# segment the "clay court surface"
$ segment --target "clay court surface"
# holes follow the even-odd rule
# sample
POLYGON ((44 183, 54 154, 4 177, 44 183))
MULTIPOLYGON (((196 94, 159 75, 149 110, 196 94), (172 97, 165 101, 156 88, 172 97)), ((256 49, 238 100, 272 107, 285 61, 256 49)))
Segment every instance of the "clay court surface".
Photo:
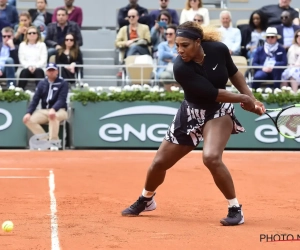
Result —
POLYGON ((239 200, 244 206, 245 225, 233 227, 222 227, 218 221, 227 214, 227 203, 215 186, 209 172, 202 164, 201 151, 191 153, 175 165, 168 173, 165 183, 159 188, 156 196, 157 210, 138 217, 124 217, 120 215, 121 210, 135 201, 142 191, 146 171, 156 152, 120 151, 71 151, 49 152, 9 151, 0 151, 0 188, 1 196, 0 221, 11 220, 16 225, 12 233, 0 233, 0 250, 82 250, 105 249, 141 249, 145 250, 186 249, 231 249, 251 250, 258 249, 300 249, 300 241, 278 242, 260 242, 260 234, 300 234, 300 159, 299 152, 224 152, 224 159, 234 178, 239 200))

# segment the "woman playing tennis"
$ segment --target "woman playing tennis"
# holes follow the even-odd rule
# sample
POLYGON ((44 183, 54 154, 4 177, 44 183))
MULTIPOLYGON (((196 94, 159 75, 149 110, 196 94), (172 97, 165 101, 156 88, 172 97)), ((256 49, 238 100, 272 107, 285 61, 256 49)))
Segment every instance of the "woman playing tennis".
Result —
POLYGON ((228 201, 228 215, 219 222, 225 226, 244 224, 244 218, 241 205, 237 200, 233 181, 230 173, 222 160, 223 151, 231 135, 246 131, 235 117, 233 103, 240 103, 245 110, 261 115, 266 111, 263 104, 256 100, 246 83, 243 76, 233 62, 228 48, 223 43, 219 42, 220 34, 216 31, 203 32, 202 28, 195 22, 186 22, 178 26, 176 34, 176 43, 179 56, 178 55, 173 68, 175 80, 183 87, 185 98, 165 136, 148 171, 144 188, 138 200, 129 207, 122 211, 122 216, 136 216, 145 211, 153 211, 156 207, 154 196, 159 185, 163 183, 167 170, 183 157, 196 148, 200 141, 204 140, 203 151, 203 163, 210 171, 215 183, 228 201), (224 90, 228 78, 241 94, 237 94, 224 90))

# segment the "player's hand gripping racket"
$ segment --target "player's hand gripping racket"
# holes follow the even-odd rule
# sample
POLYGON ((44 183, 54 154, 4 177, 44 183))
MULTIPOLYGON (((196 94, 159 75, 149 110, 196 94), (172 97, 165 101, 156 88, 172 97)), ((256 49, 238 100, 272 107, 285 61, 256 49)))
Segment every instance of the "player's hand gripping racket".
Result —
POLYGON ((275 125, 277 130, 280 134, 286 138, 291 139, 295 139, 300 137, 300 104, 296 104, 282 108, 272 109, 266 109, 266 111, 264 114, 268 115, 271 119, 275 125), (273 112, 278 112, 278 113, 275 118, 272 118, 271 113, 273 112), (288 134, 285 132, 289 132, 288 134))

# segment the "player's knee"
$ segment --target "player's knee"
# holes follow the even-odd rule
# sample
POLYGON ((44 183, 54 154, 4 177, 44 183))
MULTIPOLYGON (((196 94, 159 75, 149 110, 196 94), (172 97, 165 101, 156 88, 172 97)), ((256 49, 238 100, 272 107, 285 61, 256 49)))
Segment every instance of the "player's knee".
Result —
POLYGON ((166 169, 166 165, 162 157, 156 157, 153 161, 151 167, 152 170, 157 171, 165 171, 166 169))
POLYGON ((217 167, 221 165, 222 161, 221 156, 221 154, 213 152, 203 152, 203 162, 206 167, 211 168, 217 167))

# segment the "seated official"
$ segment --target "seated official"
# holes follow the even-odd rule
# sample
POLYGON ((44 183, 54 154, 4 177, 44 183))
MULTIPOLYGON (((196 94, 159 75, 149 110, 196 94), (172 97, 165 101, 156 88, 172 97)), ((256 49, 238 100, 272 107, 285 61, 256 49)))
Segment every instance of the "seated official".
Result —
MULTIPOLYGON (((23 122, 34 135, 45 134, 45 132, 41 125, 42 124, 49 124, 49 141, 55 141, 59 140, 58 133, 59 135, 59 128, 60 122, 68 118, 67 108, 68 84, 64 79, 58 76, 58 68, 55 64, 51 63, 46 66, 46 73, 47 77, 39 82, 34 95, 32 101, 29 106, 27 112, 23 118, 23 122), (37 110, 36 109, 40 101, 41 99, 41 109, 37 110)), ((51 150, 57 150, 58 148, 52 146, 51 150)))

